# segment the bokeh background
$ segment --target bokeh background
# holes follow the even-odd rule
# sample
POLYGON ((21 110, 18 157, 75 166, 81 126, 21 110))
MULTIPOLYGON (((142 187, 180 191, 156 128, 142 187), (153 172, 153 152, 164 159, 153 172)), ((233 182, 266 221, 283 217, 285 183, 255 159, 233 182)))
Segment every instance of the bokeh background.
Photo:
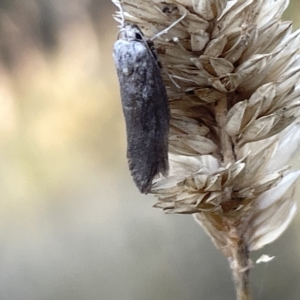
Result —
MULTIPOLYGON (((127 166, 125 132, 117 81, 112 58, 112 47, 117 35, 116 24, 112 17, 115 7, 107 0, 0 0, 0 226, 0 300, 153 300, 235 299, 235 294, 227 261, 214 247, 203 231, 189 216, 165 215, 159 210, 153 209, 154 197, 140 195, 132 182, 127 166)), ((266 265, 256 265, 252 271, 252 288, 255 299, 289 300, 300 299, 300 220, 299 213, 288 230, 277 242, 252 255, 254 260, 264 253, 277 256, 274 260, 266 265)), ((294 20, 294 29, 300 27, 299 19, 300 7, 298 0, 293 0, 284 18, 294 20)), ((296 158, 293 163, 295 167, 300 166, 296 158)))

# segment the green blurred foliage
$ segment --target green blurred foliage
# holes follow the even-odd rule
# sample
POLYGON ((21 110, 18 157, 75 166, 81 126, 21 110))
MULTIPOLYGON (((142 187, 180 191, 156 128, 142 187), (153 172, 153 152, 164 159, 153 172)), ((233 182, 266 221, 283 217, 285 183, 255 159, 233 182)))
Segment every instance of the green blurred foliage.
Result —
MULTIPOLYGON (((202 299, 234 299, 234 291, 227 262, 218 252, 196 223, 189 216, 167 216, 151 208, 154 198, 142 196, 137 191, 127 170, 125 132, 116 76, 111 53, 112 46, 117 34, 116 24, 111 16, 115 8, 109 1, 93 0, 6 0, 0 0, 0 7, 0 169, 1 183, 0 196, 0 252, 0 299, 16 300, 73 299, 129 300, 202 299)), ((299 299, 299 255, 300 239, 297 233, 299 216, 285 235, 274 244, 265 248, 262 252, 277 256, 276 260, 265 266, 256 266, 253 271, 253 289, 257 299, 299 299)), ((295 20, 296 27, 300 25, 297 16, 300 10, 298 2, 293 0, 284 18, 295 20)))

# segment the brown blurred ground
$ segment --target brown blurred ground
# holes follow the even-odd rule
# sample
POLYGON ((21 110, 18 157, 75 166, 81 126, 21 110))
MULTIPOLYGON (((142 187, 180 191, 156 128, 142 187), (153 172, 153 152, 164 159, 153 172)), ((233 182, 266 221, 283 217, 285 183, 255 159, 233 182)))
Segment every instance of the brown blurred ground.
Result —
MULTIPOLYGON (((170 216, 151 208, 155 198, 139 195, 130 177, 125 156, 125 131, 111 49, 117 33, 116 25, 111 16, 115 8, 109 1, 93 0, 1 0, 0 5, 0 169, 1 182, 0 195, 0 300, 97 300, 155 300, 235 299, 227 262, 217 251, 196 223, 189 216, 170 216)), ((254 260, 262 253, 276 255, 276 259, 266 266, 256 266, 252 274, 252 282, 255 299, 300 299, 300 241, 299 232, 300 219, 298 215, 290 229, 275 243, 253 255, 254 260)), ((286 15, 287 19, 295 19, 295 28, 300 26, 299 20, 300 4, 294 0, 286 15)))

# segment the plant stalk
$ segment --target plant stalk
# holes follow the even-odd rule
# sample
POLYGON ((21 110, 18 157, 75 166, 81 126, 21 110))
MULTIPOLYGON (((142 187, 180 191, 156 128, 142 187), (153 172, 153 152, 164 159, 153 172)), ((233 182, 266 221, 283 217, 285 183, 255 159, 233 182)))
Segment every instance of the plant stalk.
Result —
MULTIPOLYGON (((241 224, 230 224, 231 230, 230 238, 228 242, 229 250, 231 254, 229 259, 235 285, 236 292, 237 296, 237 300, 251 300, 249 288, 249 281, 250 265, 249 252, 246 243, 242 237, 243 236, 243 232, 241 224)), ((226 118, 228 110, 227 104, 229 99, 224 98, 219 100, 215 108, 216 119, 220 133, 221 138, 220 140, 222 156, 223 156, 223 163, 225 167, 229 163, 235 162, 234 146, 233 142, 228 134, 226 130, 226 118)), ((231 189, 227 189, 225 196, 227 201, 231 199, 232 193, 231 189)))
POLYGON ((231 248, 232 252, 232 256, 229 260, 233 275, 233 278, 235 285, 237 300, 251 300, 250 290, 249 289, 249 285, 250 265, 249 252, 245 243, 243 240, 238 240, 234 248, 233 244, 231 248))

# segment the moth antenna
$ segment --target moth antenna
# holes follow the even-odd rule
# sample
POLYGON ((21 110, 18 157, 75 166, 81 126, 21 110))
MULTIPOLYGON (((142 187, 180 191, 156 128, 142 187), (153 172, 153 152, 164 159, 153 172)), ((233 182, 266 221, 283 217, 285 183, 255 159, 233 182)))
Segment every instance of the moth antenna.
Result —
POLYGON ((176 82, 173 78, 172 75, 169 74, 167 70, 165 70, 166 73, 169 78, 174 85, 177 89, 181 89, 181 88, 176 82))
POLYGON ((156 34, 151 38, 148 40, 152 41, 157 38, 164 34, 166 34, 171 28, 175 26, 185 18, 187 14, 187 11, 185 10, 184 14, 177 20, 174 22, 169 26, 163 30, 156 34))

